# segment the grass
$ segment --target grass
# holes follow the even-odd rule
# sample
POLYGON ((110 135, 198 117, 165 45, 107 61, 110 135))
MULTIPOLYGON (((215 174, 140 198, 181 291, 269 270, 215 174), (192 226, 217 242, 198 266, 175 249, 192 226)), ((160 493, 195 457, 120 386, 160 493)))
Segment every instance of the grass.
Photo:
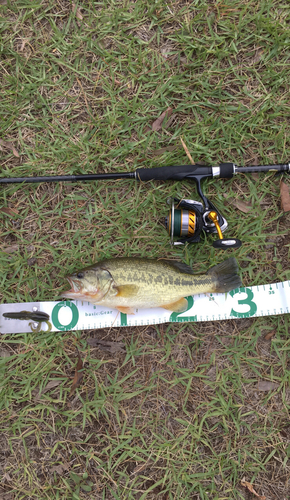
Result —
MULTIPOLYGON (((203 323, 106 329, 94 331, 2 336, 0 340, 0 482, 1 499, 72 499, 249 500, 255 498, 241 483, 242 479, 252 483, 257 493, 269 500, 290 498, 289 356, 288 315, 274 317, 203 323), (69 397, 78 349, 84 362, 83 381, 75 393, 69 397), (125 353, 87 344, 90 338, 124 343, 125 353), (276 383, 272 390, 260 391, 260 381, 276 383)), ((214 165, 229 160, 241 165, 279 163, 289 161, 289 4, 282 1, 170 1, 77 1, 74 7, 69 1, 34 0, 0 1, 0 34, 1 68, 0 133, 2 176, 11 176, 131 171, 141 166, 150 167, 188 163, 180 138, 185 141, 195 161, 214 165), (175 116, 169 126, 154 133, 152 123, 170 106, 175 116)), ((193 184, 176 182, 139 184, 128 180, 81 184, 13 185, 1 189, 0 230, 1 302, 56 300, 66 286, 64 276, 79 267, 112 256, 175 257, 202 272, 226 257, 211 246, 213 237, 203 238, 199 245, 172 248, 161 222, 168 213, 167 196, 198 198, 193 184)), ((241 175, 229 181, 211 180, 204 182, 204 189, 230 223, 226 235, 240 238, 244 245, 234 252, 240 265, 245 286, 289 280, 289 215, 280 211, 279 177, 269 174, 258 177, 241 175), (248 203, 252 208, 246 215, 235 206, 237 199, 248 203)))

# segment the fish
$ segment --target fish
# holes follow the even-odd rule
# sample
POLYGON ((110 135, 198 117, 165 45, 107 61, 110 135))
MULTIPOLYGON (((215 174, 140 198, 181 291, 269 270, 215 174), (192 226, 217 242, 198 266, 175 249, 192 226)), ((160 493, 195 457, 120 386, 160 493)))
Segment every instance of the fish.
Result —
POLYGON ((120 257, 103 260, 66 277, 69 282, 71 289, 61 294, 63 298, 85 301, 98 305, 115 309, 125 314, 134 314, 134 310, 145 309, 160 307, 173 312, 185 312, 188 307, 186 296, 204 293, 228 292, 241 286, 241 280, 238 274, 238 265, 236 259, 232 257, 212 267, 204 274, 194 274, 192 268, 184 263, 162 259, 152 259, 128 257, 120 257))

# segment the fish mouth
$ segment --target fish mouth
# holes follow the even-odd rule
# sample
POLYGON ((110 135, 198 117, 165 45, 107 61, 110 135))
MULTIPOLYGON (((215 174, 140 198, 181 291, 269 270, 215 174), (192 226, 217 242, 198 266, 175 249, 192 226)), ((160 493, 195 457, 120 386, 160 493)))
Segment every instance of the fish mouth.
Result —
POLYGON ((80 281, 72 279, 73 278, 67 277, 66 277, 71 287, 71 289, 66 291, 63 293, 62 294, 63 297, 69 298, 72 296, 74 296, 80 294, 82 291, 82 285, 80 281))

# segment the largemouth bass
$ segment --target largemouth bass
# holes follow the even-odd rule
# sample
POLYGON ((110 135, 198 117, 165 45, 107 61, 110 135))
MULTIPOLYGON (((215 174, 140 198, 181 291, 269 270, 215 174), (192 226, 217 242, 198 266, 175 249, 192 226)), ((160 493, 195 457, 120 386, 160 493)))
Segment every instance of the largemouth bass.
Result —
POLYGON ((116 258, 102 261, 79 271, 67 278, 71 286, 70 290, 62 294, 63 297, 85 301, 95 304, 116 309, 123 313, 134 314, 134 309, 139 309, 159 307, 176 312, 184 312, 188 307, 186 296, 202 293, 227 292, 241 286, 241 280, 238 274, 238 266, 235 258, 231 258, 209 269, 206 274, 200 275, 194 274, 192 269, 187 264, 166 260, 152 260, 140 258, 116 258))

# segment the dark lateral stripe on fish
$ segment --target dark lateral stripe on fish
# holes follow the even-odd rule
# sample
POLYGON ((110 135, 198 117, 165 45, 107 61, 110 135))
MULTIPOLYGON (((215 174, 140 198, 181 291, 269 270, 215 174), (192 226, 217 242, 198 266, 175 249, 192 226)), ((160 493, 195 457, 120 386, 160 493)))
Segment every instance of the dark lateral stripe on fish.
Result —
POLYGON ((141 275, 136 273, 129 273, 126 275, 122 274, 118 275, 118 281, 125 283, 137 282, 138 283, 159 284, 167 285, 184 286, 195 286, 195 280, 198 281, 197 285, 200 286, 209 285, 213 282, 213 278, 209 276, 204 276, 204 278, 198 275, 192 275, 192 279, 187 279, 181 275, 174 279, 172 276, 166 276, 158 275, 154 277, 151 273, 146 276, 142 273, 141 275))

